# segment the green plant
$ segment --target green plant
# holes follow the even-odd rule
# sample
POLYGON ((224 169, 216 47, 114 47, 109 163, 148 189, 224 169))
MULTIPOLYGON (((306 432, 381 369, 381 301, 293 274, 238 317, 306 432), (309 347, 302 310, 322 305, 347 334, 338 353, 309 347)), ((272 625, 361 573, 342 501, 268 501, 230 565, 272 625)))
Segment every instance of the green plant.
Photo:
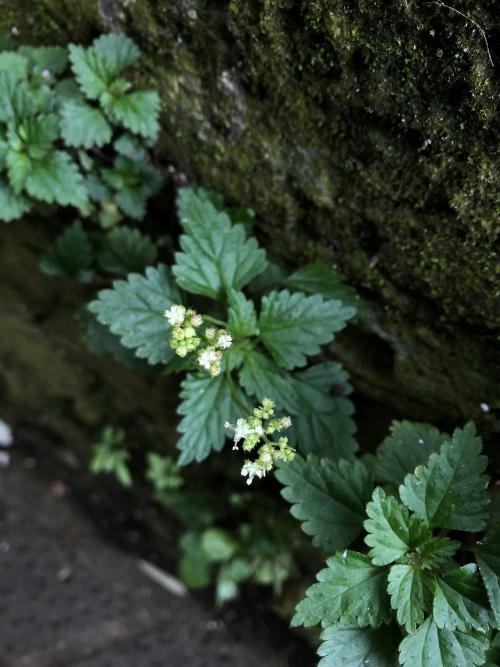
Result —
POLYGON ((481 454, 482 444, 471 422, 448 437, 429 425, 395 422, 391 435, 380 446, 375 457, 365 460, 333 460, 311 456, 280 466, 276 476, 284 486, 283 495, 292 505, 292 512, 316 544, 328 552, 336 551, 297 607, 293 624, 309 626, 322 623, 323 643, 319 651, 322 667, 341 665, 391 667, 401 664, 410 667, 464 667, 486 664, 488 650, 500 620, 500 530, 492 521, 485 472, 487 458, 481 454), (347 549, 353 541, 358 547, 357 552, 347 549), (364 534, 364 550, 359 539, 364 534))
POLYGON ((125 437, 125 432, 121 429, 108 425, 102 430, 99 441, 94 444, 92 454, 90 468, 93 473, 96 474, 103 472, 114 474, 116 478, 123 486, 128 487, 132 486, 132 477, 128 465, 130 455, 124 445, 125 437))
POLYGON ((179 193, 178 206, 183 233, 172 271, 162 265, 147 268, 144 275, 133 274, 101 292, 89 306, 99 322, 120 338, 121 344, 152 365, 162 364, 165 372, 186 372, 181 385, 179 460, 180 465, 205 459, 212 450, 219 451, 225 444, 227 427, 234 429, 236 446, 245 427, 246 452, 258 447, 258 458, 244 463, 243 472, 257 474, 254 466, 270 455, 273 460, 286 457, 291 448, 284 435, 272 446, 270 436, 285 427, 291 445, 320 454, 325 447, 334 456, 352 456, 357 447, 347 376, 338 363, 320 362, 304 370, 310 356, 315 356, 355 314, 354 298, 338 274, 317 262, 287 277, 269 268, 265 253, 239 222, 235 224, 212 193, 196 188, 185 188, 179 193), (206 313, 200 314, 186 303, 188 294, 209 299, 206 313), (265 398, 270 400, 252 412, 252 401, 265 398), (274 289, 265 273, 278 282, 284 289, 274 289), (249 429, 259 434, 250 447, 249 429), (333 297, 337 293, 350 304, 333 297))
POLYGON ((115 225, 124 215, 140 221, 144 216, 146 200, 161 186, 161 174, 152 166, 148 152, 158 137, 160 100, 157 92, 137 90, 125 75, 140 57, 140 51, 130 39, 123 34, 111 33, 98 38, 87 48, 71 44, 68 49, 60 47, 20 47, 16 50, 0 52, 0 95, 2 102, 0 113, 0 218, 6 222, 22 217, 34 206, 52 204, 77 207, 81 216, 97 218, 104 228, 115 225))

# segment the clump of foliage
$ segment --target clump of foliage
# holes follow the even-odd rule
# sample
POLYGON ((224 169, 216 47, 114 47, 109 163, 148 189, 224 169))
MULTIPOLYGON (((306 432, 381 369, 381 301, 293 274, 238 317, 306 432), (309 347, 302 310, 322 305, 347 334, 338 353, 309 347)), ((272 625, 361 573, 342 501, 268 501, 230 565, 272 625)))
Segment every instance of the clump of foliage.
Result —
POLYGON ((488 461, 481 453, 482 445, 472 422, 448 436, 425 424, 395 422, 391 435, 382 443, 374 459, 336 461, 329 458, 298 457, 291 463, 280 467, 277 476, 284 486, 283 495, 292 505, 292 512, 315 544, 333 555, 297 607, 293 625, 323 625, 320 666, 359 665, 426 667, 466 667, 485 664, 500 618, 500 530, 492 519, 485 469, 488 461), (354 541, 358 550, 347 549, 354 541))
POLYGON ((122 34, 111 33, 98 38, 87 48, 71 44, 68 49, 60 47, 20 47, 15 50, 0 52, 0 97, 2 101, 0 112, 0 219, 7 222, 20 218, 35 206, 55 204, 77 208, 81 216, 97 218, 104 227, 113 226, 124 216, 139 220, 144 217, 146 201, 161 187, 161 174, 150 164, 149 151, 158 138, 160 101, 157 91, 136 89, 127 74, 140 57, 140 52, 132 40, 122 34))
MULTIPOLYGON (((244 225, 234 222, 210 192, 196 188, 184 188, 178 196, 179 215, 183 230, 175 263, 171 270, 163 265, 148 267, 143 275, 131 274, 126 281, 115 282, 112 289, 104 289, 88 307, 99 322, 120 339, 121 344, 152 365, 163 365, 165 372, 182 372, 187 374, 181 384, 179 459, 181 465, 204 460, 212 450, 220 451, 226 440, 226 425, 235 424, 235 444, 241 436, 241 429, 244 425, 248 444, 251 426, 244 418, 252 413, 252 403, 266 396, 272 403, 272 418, 287 420, 280 426, 287 428, 287 438, 305 453, 314 452, 320 455, 322 446, 339 457, 352 455, 357 448, 347 376, 339 364, 322 361, 305 369, 309 357, 316 355, 355 314, 354 297, 347 289, 340 276, 321 263, 314 263, 289 276, 274 270, 254 238, 248 237, 244 225), (206 309, 200 314, 193 308, 199 301, 187 302, 187 294, 205 298, 206 309), (337 294, 343 298, 347 295, 350 303, 334 298, 337 294)), ((269 425, 272 431, 279 431, 275 422, 269 425)))
POLYGON ((108 425, 102 431, 99 439, 93 446, 91 462, 90 468, 92 472, 96 474, 104 472, 113 474, 123 486, 128 487, 132 486, 132 478, 128 464, 131 455, 125 445, 125 430, 108 425))

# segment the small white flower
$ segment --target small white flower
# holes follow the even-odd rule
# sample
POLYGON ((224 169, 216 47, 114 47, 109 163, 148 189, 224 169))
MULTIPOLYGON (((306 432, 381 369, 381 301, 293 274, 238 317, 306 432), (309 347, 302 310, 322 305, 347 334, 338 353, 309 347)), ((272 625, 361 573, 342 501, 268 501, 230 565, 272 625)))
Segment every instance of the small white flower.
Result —
POLYGON ((249 486, 256 476, 260 478, 264 477, 264 472, 256 462, 245 461, 241 471, 241 475, 245 477, 246 475, 248 478, 246 482, 249 486))
POLYGON ((217 340, 217 344, 219 348, 223 349, 227 349, 231 347, 232 343, 232 338, 230 334, 226 332, 222 332, 218 335, 217 340))
POLYGON ((291 426, 292 422, 291 417, 287 416, 286 416, 282 418, 282 427, 284 428, 288 428, 291 426))
POLYGON ((169 310, 165 310, 164 315, 167 319, 170 325, 173 326, 182 324, 184 322, 186 311, 185 307, 181 305, 172 305, 169 310))
POLYGON ((210 371, 215 366, 220 362, 221 358, 221 353, 216 350, 212 347, 208 347, 201 352, 198 357, 198 364, 203 368, 210 371))
POLYGON ((215 337, 216 333, 216 329, 212 327, 210 327, 205 330, 205 336, 208 340, 212 340, 215 337))
POLYGON ((202 325, 203 321, 202 316, 198 314, 196 314, 191 317, 191 322, 193 326, 194 327, 198 327, 202 325))
POLYGON ((241 439, 245 439, 253 433, 252 427, 248 424, 246 420, 240 417, 237 421, 235 431, 234 439, 234 443, 237 444, 241 439))
POLYGON ((9 425, 5 421, 0 420, 0 447, 8 447, 12 445, 14 441, 12 431, 9 425))
POLYGON ((41 75, 44 80, 50 80, 51 78, 51 73, 49 69, 43 69, 41 75))

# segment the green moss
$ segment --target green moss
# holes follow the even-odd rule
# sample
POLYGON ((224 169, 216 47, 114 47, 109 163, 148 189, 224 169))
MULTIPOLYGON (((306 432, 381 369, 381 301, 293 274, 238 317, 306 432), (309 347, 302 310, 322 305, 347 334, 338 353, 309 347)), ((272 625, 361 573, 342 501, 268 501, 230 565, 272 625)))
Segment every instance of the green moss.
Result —
MULTIPOLYGON (((120 0, 103 14, 101 2, 87 0, 79 5, 74 26, 65 0, 37 0, 29 18, 35 39, 53 34, 53 18, 63 27, 58 38, 89 39, 98 28, 123 27, 142 45, 147 81, 161 90, 164 105, 161 155, 190 178, 222 191, 230 200, 256 208, 259 234, 271 251, 292 265, 317 257, 336 262, 366 297, 374 317, 366 326, 394 349, 390 383, 379 382, 380 370, 373 360, 359 370, 358 383, 366 390, 402 406, 406 397, 431 407, 442 401, 442 413, 474 415, 481 400, 493 404, 498 399, 495 381, 500 371, 497 337, 500 330, 500 302, 498 249, 500 242, 500 158, 496 109, 500 91, 497 69, 491 67, 483 36, 470 20, 442 6, 410 0, 316 0, 207 3, 202 0, 160 3, 149 0, 120 0)), ((453 6, 484 27, 495 58, 500 21, 495 0, 482 0, 472 8, 465 0, 455 0, 453 6)), ((352 369, 360 367, 348 352, 352 369)), ((8 0, 13 12, 18 4, 8 0)))

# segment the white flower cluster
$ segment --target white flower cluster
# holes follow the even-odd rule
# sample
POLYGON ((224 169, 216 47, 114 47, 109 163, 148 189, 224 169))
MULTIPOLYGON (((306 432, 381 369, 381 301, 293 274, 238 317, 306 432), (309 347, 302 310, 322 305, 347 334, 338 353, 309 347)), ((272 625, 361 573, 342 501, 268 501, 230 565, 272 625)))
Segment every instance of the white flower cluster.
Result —
POLYGON ((207 327, 202 335, 196 330, 203 325, 203 317, 191 309, 187 309, 182 305, 172 305, 170 309, 165 311, 164 315, 173 329, 170 341, 170 346, 179 357, 186 357, 188 353, 197 351, 197 362, 200 368, 207 371, 212 376, 220 375, 223 351, 230 348, 233 341, 231 335, 224 329, 217 329, 213 327, 207 327))
POLYGON ((262 478, 270 471, 275 463, 280 460, 288 461, 293 460, 296 451, 289 446, 287 437, 281 437, 276 441, 270 440, 268 436, 291 426, 291 418, 287 416, 280 418, 274 418, 274 402, 269 399, 265 398, 260 406, 254 409, 252 415, 246 418, 239 418, 234 426, 227 421, 224 427, 233 431, 233 450, 239 450, 239 442, 243 440, 242 450, 249 452, 259 446, 256 459, 252 461, 246 459, 241 471, 242 476, 247 477, 247 484, 250 485, 255 477, 262 478))

